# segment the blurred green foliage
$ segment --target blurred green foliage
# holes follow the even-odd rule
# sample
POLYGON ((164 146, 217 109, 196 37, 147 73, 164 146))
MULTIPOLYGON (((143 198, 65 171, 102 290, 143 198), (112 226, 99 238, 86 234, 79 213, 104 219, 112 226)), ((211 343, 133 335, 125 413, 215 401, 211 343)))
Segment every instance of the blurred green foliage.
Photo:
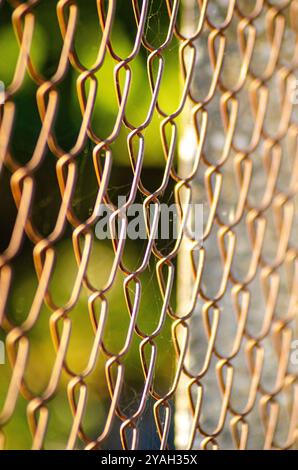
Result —
MULTIPOLYGON (((36 101, 36 85, 27 74, 23 85, 14 98, 17 110, 11 146, 12 157, 22 165, 31 158, 41 127, 36 101)), ((47 1, 34 8, 35 24, 31 55, 35 67, 46 77, 51 77, 57 68, 62 46, 62 41, 55 10, 56 2, 47 1)), ((55 359, 55 352, 49 328, 50 309, 44 304, 35 327, 27 334, 30 341, 30 355, 25 379, 31 391, 37 396, 43 393, 48 383, 55 359)), ((20 326, 28 316, 38 284, 32 258, 33 245, 27 240, 20 254, 13 262, 14 278, 7 308, 7 316, 12 324, 20 326)), ((55 171, 56 157, 48 152, 41 167, 35 174, 36 188, 32 211, 33 222, 45 237, 53 229, 61 201, 55 171)), ((78 73, 70 66, 67 75, 59 87, 59 106, 55 127, 56 136, 60 146, 68 151, 74 144, 81 124, 81 117, 76 90, 78 73)), ((69 315, 72 323, 71 339, 67 357, 68 366, 78 374, 86 367, 94 338, 88 308, 88 291, 83 288, 76 306, 69 315)), ((103 67, 97 72, 98 90, 92 121, 93 129, 101 139, 111 134, 118 110, 114 81, 114 68, 117 63, 107 54, 103 67)), ((106 358, 100 353, 95 371, 88 379, 88 405, 84 423, 86 433, 95 438, 102 430, 110 401, 105 378, 104 367, 106 358)), ((63 239, 55 245, 56 263, 49 290, 58 306, 62 306, 68 301, 77 271, 70 232, 68 228, 63 239)), ((104 335, 105 345, 115 354, 123 347, 130 319, 126 305, 123 287, 124 276, 119 273, 115 283, 108 295, 109 313, 104 335)), ((136 126, 140 125, 147 115, 151 97, 147 68, 148 51, 141 47, 140 52, 130 65, 132 73, 132 81, 127 108, 127 118, 136 126)), ((76 1, 80 8, 75 40, 78 55, 86 67, 95 61, 101 38, 95 1, 76 1)), ((56 398, 49 403, 50 417, 46 448, 64 448, 72 421, 66 390, 70 377, 63 370, 56 398)), ((92 160, 93 143, 89 142, 77 161, 79 173, 73 204, 74 209, 82 219, 89 215, 96 197, 97 185, 92 160)), ((160 315, 162 300, 155 273, 154 261, 140 278, 142 285, 141 307, 138 316, 138 326, 149 334, 156 328, 160 315)), ((7 85, 12 81, 19 51, 11 20, 12 8, 6 3, 1 9, 0 32, 0 79, 7 85)), ((153 120, 145 132, 145 152, 143 178, 156 188, 161 182, 164 161, 159 128, 162 118, 155 112, 153 120)), ((129 353, 125 358, 125 388, 122 395, 123 405, 126 410, 136 409, 144 383, 139 350, 141 340, 135 333, 129 353)), ((159 105, 169 113, 177 107, 179 98, 178 47, 174 40, 164 55, 164 73, 159 98, 159 105)), ((154 381, 154 388, 162 394, 170 387, 174 369, 174 353, 171 338, 171 321, 167 318, 162 334, 157 338, 158 352, 154 381)), ((124 127, 112 148, 114 160, 110 186, 113 195, 127 195, 132 178, 126 140, 129 130, 124 127)), ((118 55, 125 57, 131 52, 136 31, 131 4, 117 2, 116 18, 112 33, 112 43, 118 55)), ((6 448, 23 449, 30 448, 32 442, 26 417, 27 402, 20 396, 14 416, 5 427, 6 448)), ((98 289, 102 288, 107 280, 114 256, 111 243, 94 241, 88 271, 91 280, 98 289)), ((1 199, 0 218, 2 224, 1 249, 5 249, 9 240, 15 219, 16 211, 9 184, 10 174, 6 169, 1 175, 0 194, 1 199)), ((168 23, 164 2, 160 0, 150 1, 150 9, 146 26, 146 36, 156 47, 165 39, 168 23)), ((134 269, 140 265, 145 245, 137 241, 133 243, 126 242, 125 261, 134 269)), ((1 366, 0 397, 0 410, 3 405, 11 377, 10 365, 1 366)), ((5 339, 4 330, 0 329, 0 339, 5 339)))

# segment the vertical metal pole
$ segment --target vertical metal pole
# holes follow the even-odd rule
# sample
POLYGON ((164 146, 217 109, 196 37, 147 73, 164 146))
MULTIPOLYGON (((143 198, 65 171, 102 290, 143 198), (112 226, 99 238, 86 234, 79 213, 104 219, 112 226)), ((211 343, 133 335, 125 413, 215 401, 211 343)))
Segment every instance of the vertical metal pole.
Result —
MULTIPOLYGON (((191 412, 187 392, 187 388, 189 380, 182 372, 177 391, 175 403, 175 445, 176 449, 186 449, 190 433, 191 423, 191 412)), ((177 306, 179 314, 182 315, 191 298, 193 287, 193 282, 192 271, 190 263, 190 254, 188 241, 184 236, 180 249, 180 254, 178 258, 177 306)), ((193 165, 196 147, 196 137, 195 132, 191 123, 191 109, 189 104, 184 117, 184 132, 181 139, 179 147, 179 170, 180 174, 186 177, 190 172, 193 165)), ((195 7, 195 0, 182 0, 183 12, 182 27, 185 34, 190 35, 194 29, 195 7)), ((189 346, 185 360, 186 367, 190 362, 192 353, 189 346)))

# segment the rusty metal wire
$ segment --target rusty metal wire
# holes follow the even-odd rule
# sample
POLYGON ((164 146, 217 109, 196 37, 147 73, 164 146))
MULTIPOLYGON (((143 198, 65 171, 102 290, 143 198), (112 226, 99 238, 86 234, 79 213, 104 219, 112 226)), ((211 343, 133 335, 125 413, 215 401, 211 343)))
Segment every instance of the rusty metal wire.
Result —
MULTIPOLYGON (((62 45, 56 69, 50 76, 43 76, 32 53, 38 21, 37 8, 44 2, 10 0, 11 22, 20 48, 12 81, 6 84, 5 104, 1 105, 0 169, 9 173, 10 189, 16 209, 10 239, 0 258, 0 321, 10 365, 9 382, 1 384, 0 444, 6 448, 6 429, 17 414, 19 400, 26 401, 26 414, 22 418, 23 425, 31 430, 33 449, 54 448, 56 439, 47 436, 51 416, 57 409, 57 391, 61 389, 73 416, 64 447, 94 449, 113 447, 110 437, 117 435, 124 449, 138 449, 143 420, 149 406, 158 439, 158 449, 170 447, 175 413, 177 447, 245 449, 251 447, 286 449, 297 447, 298 425, 298 399, 297 372, 291 363, 292 346, 297 334, 297 210, 298 132, 297 111, 291 101, 291 90, 298 68, 298 4, 297 0, 271 1, 199 0, 195 2, 164 0, 166 33, 158 44, 149 39, 146 30, 152 1, 127 0, 135 21, 134 43, 130 53, 123 57, 114 46, 113 34, 117 18, 117 2, 97 0, 98 24, 101 33, 91 46, 99 50, 93 64, 86 68, 76 44, 78 15, 85 6, 74 0, 59 0, 56 4, 56 22, 60 29, 62 45), (100 203, 113 205, 115 219, 141 195, 146 215, 153 204, 157 210, 170 184, 180 210, 178 238, 166 255, 159 246, 149 228, 144 252, 134 270, 124 260, 126 240, 122 235, 112 241, 114 256, 107 282, 99 289, 89 276, 88 267, 93 257, 94 235, 100 203), (36 201, 36 175, 51 153, 56 159, 57 186, 60 192, 59 211, 53 228, 46 236, 35 224, 31 209, 36 201), (13 128, 26 79, 35 83, 37 105, 41 126, 34 148, 25 164, 15 158, 12 143, 18 139, 13 128), (35 369, 30 357, 31 335, 40 319, 43 305, 50 311, 48 335, 52 340, 55 351, 51 374, 44 389, 37 394, 30 386, 30 375, 35 369), (31 305, 24 319, 18 324, 9 310, 9 300, 14 283, 14 260, 22 258, 24 240, 28 241, 38 281, 31 305), (62 85, 70 68, 77 74, 77 95, 82 117, 75 143, 70 149, 63 148, 55 125, 62 85), (102 139, 93 121, 96 99, 104 86, 97 74, 109 59, 114 65, 114 84, 118 107, 110 134, 102 139), (75 319, 72 315, 84 287, 88 293, 86 309, 81 313, 94 330, 88 363, 80 372, 69 361, 68 351, 75 319), (109 195, 110 179, 115 157, 113 147, 123 129, 127 130, 126 138, 132 177, 128 200, 122 208, 117 209, 109 195), (76 212, 73 203, 79 172, 78 161, 88 142, 92 144, 94 172, 97 179, 97 190, 90 215, 82 220, 76 212), (71 237, 77 270, 69 297, 64 303, 57 303, 51 285, 59 240, 71 237), (89 378, 97 369, 99 355, 104 359, 104 371, 97 380, 106 383, 109 395, 106 411, 96 425, 96 436, 89 434, 84 422, 88 410, 89 378), (155 115, 159 118, 159 136, 163 153, 162 179, 156 181, 155 190, 146 187, 142 173, 148 130, 155 115), (106 341, 112 290, 120 273, 126 302, 125 342, 115 351, 106 341), (140 123, 127 109, 134 80, 133 63, 142 53, 147 55, 147 73, 151 99, 144 119, 140 123), (142 275, 154 260, 161 304, 157 325, 149 332, 142 327, 140 305, 143 293, 142 275), (121 405, 126 378, 126 361, 136 337, 143 373, 141 393, 135 397, 133 410, 121 405), (178 106, 169 113, 160 96, 161 88, 167 85, 167 54, 176 47, 181 87, 176 89, 178 106), (169 372, 167 390, 161 390, 155 380, 157 359, 164 340, 165 321, 170 321, 174 372, 169 372), (204 203, 204 235, 200 243, 192 239, 186 229, 185 201, 204 203), (213 371, 217 377, 208 384, 208 375, 213 371), (177 307, 172 299, 178 288, 177 307)), ((102 261, 98 256, 96 266, 100 271, 102 261)))

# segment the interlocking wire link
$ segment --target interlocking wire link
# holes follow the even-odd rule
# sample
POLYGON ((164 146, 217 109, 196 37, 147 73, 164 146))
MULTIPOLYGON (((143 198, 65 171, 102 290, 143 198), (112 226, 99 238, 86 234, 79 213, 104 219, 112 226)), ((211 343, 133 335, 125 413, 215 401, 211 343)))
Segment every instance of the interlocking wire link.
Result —
POLYGON ((298 434, 297 337, 297 230, 298 116, 294 93, 298 68, 298 2, 294 0, 184 0, 128 0, 124 2, 129 21, 123 19, 123 3, 115 0, 61 0, 54 2, 8 0, 0 3, 1 60, 12 72, 4 76, 5 100, 1 105, 0 158, 3 186, 1 224, 3 231, 0 261, 0 327, 6 350, 6 365, 0 365, 0 447, 5 448, 129 449, 146 448, 244 448, 283 449, 296 448, 298 434), (178 237, 166 247, 154 237, 162 203, 170 200, 178 205, 178 237), (147 235, 143 245, 126 239, 124 212, 137 201, 142 201, 147 235), (112 208, 111 220, 122 224, 111 241, 98 241, 95 234, 102 203, 112 208), (204 208, 204 231, 200 241, 187 228, 192 216, 189 203, 201 203, 204 208), (95 191, 88 195, 88 210, 82 210, 76 191, 94 184, 95 191), (84 14, 92 3, 93 29, 83 30, 84 14), (120 208, 115 204, 115 195, 127 196, 120 208), (148 223, 152 207, 155 215, 153 227, 148 223), (51 29, 57 43, 46 41, 51 29), (23 119, 30 110, 32 123, 23 119), (15 39, 17 54, 10 52, 15 39))

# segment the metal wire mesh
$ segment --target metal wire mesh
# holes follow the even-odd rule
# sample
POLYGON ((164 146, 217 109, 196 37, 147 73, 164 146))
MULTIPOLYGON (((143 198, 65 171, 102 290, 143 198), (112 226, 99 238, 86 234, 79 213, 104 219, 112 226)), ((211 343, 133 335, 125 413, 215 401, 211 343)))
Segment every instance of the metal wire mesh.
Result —
POLYGON ((5 340, 7 363, 0 368, 0 443, 3 448, 161 448, 207 448, 292 448, 297 445, 298 417, 297 371, 294 350, 297 332, 297 198, 298 118, 293 96, 298 66, 297 18, 298 2, 294 0, 279 1, 245 0, 152 1, 148 0, 80 2, 73 0, 60 0, 41 10, 47 2, 10 0, 1 4, 2 21, 0 33, 11 31, 2 44, 1 60, 12 72, 5 82, 5 101, 1 104, 0 163, 2 172, 1 223, 3 229, 0 280, 1 295, 0 308, 1 339, 5 340), (99 205, 105 203, 112 207, 115 221, 138 199, 142 201, 145 220, 152 206, 158 208, 163 201, 174 201, 179 208, 178 238, 166 246, 158 244, 149 225, 143 246, 120 235, 107 242, 95 239, 99 205), (185 227, 191 215, 185 208, 185 201, 204 205, 204 232, 201 240, 192 237, 185 227), (82 30, 87 4, 92 5, 95 30, 82 30), (60 49, 42 36, 42 23, 61 41, 60 49), (71 119, 76 112, 65 96, 71 96, 81 114, 78 127, 71 119), (125 30, 120 23, 123 3, 130 17, 125 30), (128 197, 119 209, 115 203, 115 197, 122 194, 128 197), (32 108, 31 123, 25 122, 23 111, 32 108), (93 60, 86 66, 84 53, 90 49, 93 60), (17 38, 17 54, 9 49, 17 38), (103 136, 106 122, 110 122, 110 131, 103 136), (49 51, 55 59, 47 63, 49 51), (158 172, 150 160, 158 161, 158 172), (46 51, 37 47, 46 42, 46 51), (118 164, 121 154, 126 164, 118 164), (23 137, 30 133, 30 143, 23 137), (140 112, 142 102, 146 113, 140 112))

